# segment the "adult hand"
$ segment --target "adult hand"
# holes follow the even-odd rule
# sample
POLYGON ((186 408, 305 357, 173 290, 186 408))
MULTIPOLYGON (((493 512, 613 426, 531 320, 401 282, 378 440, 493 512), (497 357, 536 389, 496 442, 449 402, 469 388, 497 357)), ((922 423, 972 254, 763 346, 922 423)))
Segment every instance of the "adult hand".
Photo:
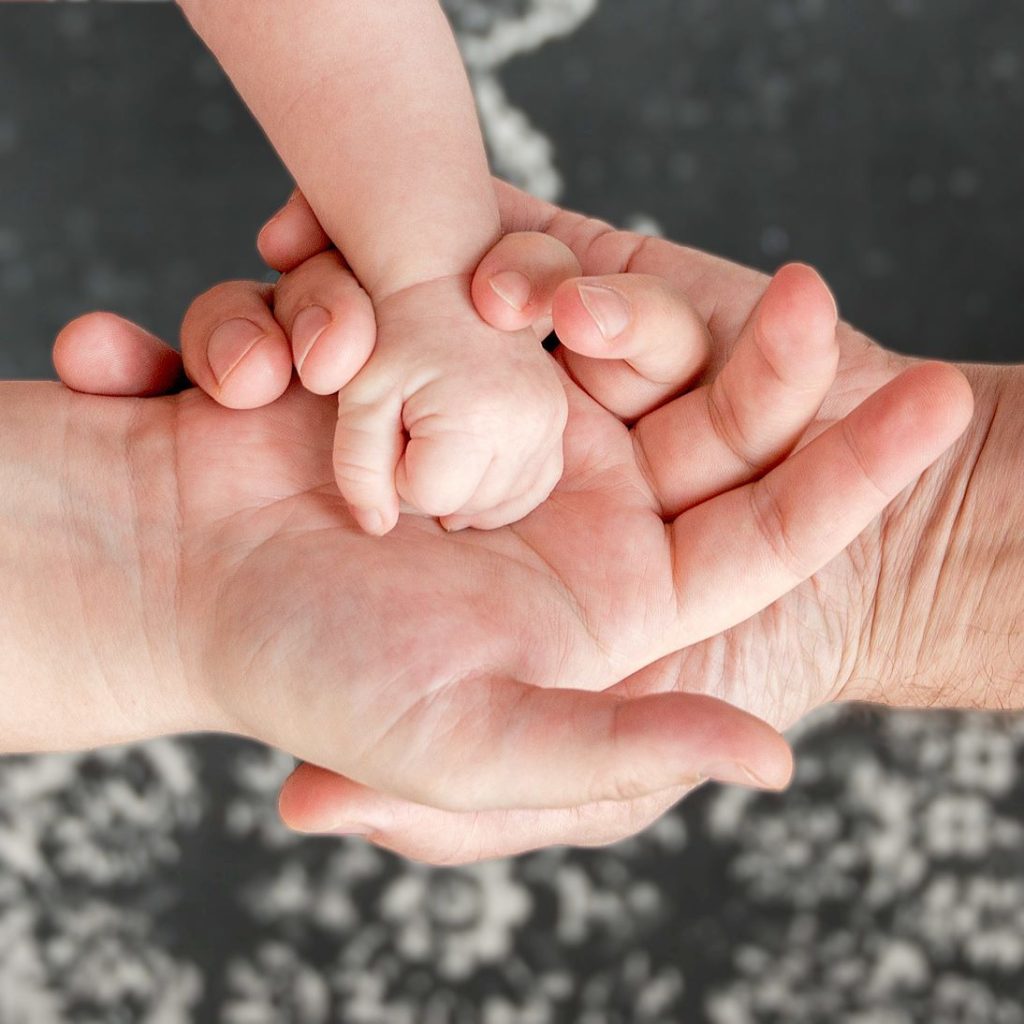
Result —
MULTIPOLYGON (((833 392, 830 409, 800 442, 802 449, 758 482, 748 485, 791 445, 793 422, 769 422, 759 449, 742 448, 744 411, 771 410, 781 388, 784 408, 799 408, 800 375, 779 378, 761 357, 783 359, 792 370, 821 341, 821 291, 800 270, 783 276, 770 293, 760 275, 659 243, 644 243, 650 271, 662 271, 661 283, 638 278, 604 281, 628 295, 637 332, 627 332, 607 353, 630 360, 594 363, 591 385, 608 407, 646 381, 647 338, 670 342, 673 318, 683 314, 665 285, 665 270, 711 322, 718 366, 733 347, 740 371, 718 374, 718 389, 700 389, 639 420, 633 432, 572 385, 566 476, 554 499, 512 530, 451 538, 424 521, 407 522, 401 547, 371 547, 352 562, 361 577, 371 620, 404 599, 412 624, 384 654, 356 652, 356 665, 379 682, 390 670, 415 692, 410 677, 423 671, 422 651, 433 652, 432 686, 446 651, 445 679, 482 660, 493 669, 496 651, 514 677, 548 686, 566 681, 601 688, 623 680, 601 700, 702 690, 759 709, 783 725, 841 690, 857 667, 858 649, 845 643, 871 603, 857 560, 878 541, 871 537, 764 613, 719 638, 696 643, 758 610, 827 562, 957 437, 970 415, 970 395, 960 374, 945 366, 918 366, 896 380, 897 365, 873 366, 854 393, 833 392), (442 613, 423 591, 424 572, 433 573, 441 592, 462 595, 442 613), (871 398, 828 430, 828 416, 871 398), (455 573, 445 572, 454 544, 460 545, 455 573), (712 409, 732 408, 738 415, 726 421, 712 409)), ((655 771, 650 753, 616 763, 635 777, 604 792, 593 788, 568 811, 554 809, 550 783, 526 771, 500 801, 484 798, 474 760, 531 749, 514 714, 492 728, 475 726, 481 688, 464 683, 441 689, 466 779, 475 784, 456 801, 441 794, 445 757, 417 792, 391 777, 417 757, 430 764, 412 729, 382 746, 383 759, 344 778, 304 765, 285 789, 281 808, 297 826, 367 832, 378 842, 429 860, 471 859, 549 842, 606 842, 641 826, 685 789, 663 772, 664 793, 649 796, 655 771)), ((323 619, 319 606, 350 600, 347 585, 327 572, 333 530, 286 546, 289 577, 298 575, 309 595, 285 585, 279 618, 323 619)), ((216 327, 241 317, 256 325, 266 351, 287 351, 261 290, 236 284, 207 295, 187 320, 183 348, 200 354, 216 327)), ((96 338, 109 336, 111 322, 94 318, 77 324, 61 338, 58 363, 68 383, 103 391, 102 380, 77 373, 96 338)), ((593 230, 605 241, 585 244, 590 221, 564 222, 586 264, 601 249, 636 250, 636 237, 593 230)), ((658 762, 699 724, 666 715, 653 760, 658 762)), ((586 352, 594 326, 568 305, 562 338, 586 352)), ((285 748, 338 769, 333 751, 315 750, 297 720, 285 748)), ((279 699, 280 684, 264 669, 262 681, 247 688, 253 704, 279 699)), ((422 704, 409 715, 422 736, 434 736, 422 704)), ((323 707, 322 675, 303 692, 323 707)), ((308 400, 290 392, 278 415, 308 400)), ((547 726, 560 743, 579 734, 547 726)), ((239 481, 254 470, 232 466, 239 481)), ((677 390, 679 376, 659 386, 677 390)))

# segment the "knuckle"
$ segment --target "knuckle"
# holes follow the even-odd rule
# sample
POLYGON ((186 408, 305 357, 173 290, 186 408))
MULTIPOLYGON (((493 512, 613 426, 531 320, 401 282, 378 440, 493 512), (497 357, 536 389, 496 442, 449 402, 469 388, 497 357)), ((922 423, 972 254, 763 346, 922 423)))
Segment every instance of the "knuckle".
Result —
POLYGON ((706 391, 708 413, 713 430, 726 447, 744 467, 749 473, 757 473, 761 470, 756 449, 747 436, 727 388, 721 385, 718 377, 706 391))
POLYGON ((813 568, 800 553, 791 534, 788 518, 769 479, 765 478, 749 489, 749 494, 754 520, 760 535, 772 556, 794 580, 802 581, 812 574, 813 568))
POLYGON ((632 800, 647 793, 650 787, 645 784, 642 771, 635 757, 625 756, 627 752, 624 737, 626 730, 622 715, 629 705, 624 701, 617 701, 611 711, 608 724, 608 734, 609 754, 595 770, 590 785, 590 800, 594 803, 609 801, 619 802, 632 800))
POLYGON ((428 473, 414 465, 406 470, 405 497, 424 514, 437 517, 451 515, 458 512, 463 503, 466 484, 457 467, 452 465, 442 465, 428 473))
POLYGON ((372 465, 366 452, 346 444, 335 445, 333 457, 333 466, 336 479, 340 486, 365 491, 380 485, 382 475, 377 467, 372 465))

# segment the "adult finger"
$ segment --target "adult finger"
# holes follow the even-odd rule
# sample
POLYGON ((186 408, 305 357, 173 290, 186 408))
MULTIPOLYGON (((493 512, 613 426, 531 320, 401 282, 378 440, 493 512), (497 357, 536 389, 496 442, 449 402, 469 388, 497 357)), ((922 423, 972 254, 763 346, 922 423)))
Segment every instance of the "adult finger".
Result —
POLYGON ((665 515, 674 518, 679 512, 764 473, 789 452, 811 423, 833 383, 839 358, 836 305, 826 285, 813 269, 795 263, 778 271, 744 328, 729 361, 712 382, 647 415, 637 423, 633 433, 642 464, 665 515))
POLYGON ((331 241, 301 191, 296 188, 282 208, 275 213, 261 229, 257 238, 257 250, 268 266, 282 274, 294 269, 306 260, 331 247, 331 241))
POLYGON ((532 325, 541 337, 553 327, 563 347, 559 354, 564 366, 585 391, 615 414, 628 420, 640 416, 678 392, 705 368, 711 341, 704 321, 680 290, 664 279, 638 274, 620 274, 579 280, 580 266, 575 254, 564 242, 541 232, 526 232, 504 236, 476 269, 472 289, 475 306, 483 318, 499 329, 513 330, 532 325))
POLYGON ((888 503, 951 446, 970 421, 974 401, 964 375, 949 364, 924 363, 907 370, 760 480, 728 492, 684 512, 671 526, 680 614, 678 639, 692 644, 755 614, 816 572, 855 539, 888 503))
POLYGON ((565 244, 541 232, 521 232, 504 235, 481 261, 474 274, 471 288, 474 304, 483 319, 499 330, 514 331, 532 328, 541 339, 551 332, 551 303, 560 284, 580 275, 581 269, 575 256, 565 244))
POLYGON ((62 382, 73 390, 96 395, 143 397, 164 394, 176 390, 185 382, 181 357, 173 348, 132 322, 110 313, 96 312, 77 318, 64 327, 56 338, 52 355, 54 366, 62 382))
MULTIPOLYGON (((494 179, 503 235, 527 234, 537 236, 530 243, 537 246, 531 258, 520 256, 510 269, 528 269, 533 258, 542 267, 549 265, 552 240, 566 246, 587 276, 601 276, 638 271, 666 279, 687 295, 701 317, 709 323, 716 350, 724 356, 762 293, 766 277, 761 273, 703 252, 634 232, 617 230, 606 222, 559 207, 530 195, 499 179, 494 179)), ((300 192, 272 218, 273 230, 260 240, 260 249, 277 269, 288 271, 331 244, 300 192)), ((489 292, 484 277, 479 277, 485 299, 481 315, 494 315, 491 303, 501 301, 489 292)))
POLYGON ((283 821, 291 828, 302 833, 363 836, 373 844, 412 859, 436 865, 464 864, 491 858, 510 856, 541 847, 556 845, 598 846, 620 841, 643 830, 693 788, 678 787, 633 800, 597 802, 571 808, 462 812, 445 810, 380 793, 340 775, 310 764, 301 764, 283 784, 278 807, 283 821))
POLYGON ((749 714, 709 696, 674 692, 626 698, 615 693, 533 687, 501 676, 471 677, 428 695, 400 713, 382 735, 351 737, 339 762, 339 733, 332 732, 327 743, 315 749, 308 734, 290 737, 288 747, 306 760, 334 768, 375 789, 417 802, 449 810, 567 807, 606 800, 630 799, 709 778, 773 788, 787 784, 792 766, 789 748, 776 730, 749 714))
POLYGON ((197 298, 186 313, 181 330, 182 352, 186 371, 193 381, 222 405, 237 409, 257 408, 276 400, 288 387, 292 374, 292 357, 289 343, 271 310, 273 287, 246 281, 235 281, 218 285, 197 298))
POLYGON ((304 386, 313 393, 325 395, 338 392, 363 366, 373 350, 376 332, 376 323, 372 302, 338 252, 331 250, 312 257, 277 282, 274 294, 274 315, 289 337, 295 367, 304 386))
POLYGON ((671 283, 685 295, 709 327, 715 347, 715 355, 724 361, 741 328, 764 291, 766 277, 762 273, 710 254, 656 237, 618 229, 604 221, 542 201, 496 179, 495 186, 504 232, 540 232, 566 245, 578 260, 584 275, 593 277, 630 273, 642 273, 661 278, 671 283))
POLYGON ((615 415, 630 421, 656 407, 690 383, 706 366, 710 351, 710 336, 702 318, 678 289, 663 279, 637 274, 623 274, 604 277, 577 279, 559 286, 552 303, 553 325, 563 347, 560 357, 567 371, 587 393, 615 415))

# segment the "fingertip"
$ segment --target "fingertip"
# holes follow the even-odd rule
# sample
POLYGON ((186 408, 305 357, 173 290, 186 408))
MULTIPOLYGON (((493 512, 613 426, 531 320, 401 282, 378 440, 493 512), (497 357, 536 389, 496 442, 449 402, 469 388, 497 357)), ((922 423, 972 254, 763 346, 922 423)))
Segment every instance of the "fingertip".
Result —
POLYGON ((579 263, 572 251, 561 242, 542 232, 522 232, 505 235, 482 260, 474 275, 471 288, 474 304, 483 319, 497 329, 508 331, 518 331, 537 324, 548 316, 552 297, 559 284, 581 273, 579 263))
POLYGON ((351 507, 350 511, 353 518, 362 531, 371 536, 384 537, 394 529, 398 520, 398 513, 392 510, 385 511, 377 508, 359 508, 351 507))
POLYGON ((471 295, 478 313, 489 325, 499 330, 510 332, 522 330, 530 326, 536 318, 533 309, 533 286, 528 276, 517 270, 503 269, 489 276, 478 271, 471 284, 471 295))
POLYGON ((303 254, 308 246, 304 244, 300 233, 288 217, 282 211, 264 225, 258 234, 256 244, 258 253, 269 268, 280 273, 286 273, 298 266, 307 257, 303 254))
POLYGON ((67 386, 77 390, 93 393, 92 384, 97 383, 97 357, 96 348, 103 345, 106 337, 106 328, 110 326, 119 327, 113 314, 98 312, 92 312, 76 318, 65 325, 56 336, 51 353, 52 362, 61 381, 67 386))
POLYGON ((365 816, 364 809, 366 790, 345 777, 308 763, 301 763, 283 783, 277 802, 278 813, 283 823, 292 831, 310 835, 333 834, 357 834, 368 835, 372 830, 364 824, 355 824, 355 819, 365 816))
POLYGON ((821 303, 823 315, 834 322, 838 321, 839 312, 837 302, 829 286, 819 271, 809 264, 795 261, 783 265, 775 273, 773 280, 792 294, 801 295, 809 300, 821 303))
POLYGON ((274 242, 274 224, 280 213, 276 213, 259 229, 256 240, 256 251, 267 266, 274 270, 281 272, 274 242))
POLYGON ((292 378, 292 361, 284 336, 263 333, 213 387, 213 395, 220 404, 228 408, 239 410, 255 409, 268 405, 277 400, 287 390, 292 378))
POLYGON ((676 757, 681 763, 681 771, 688 772, 696 768, 700 778, 774 791, 782 790, 790 783, 793 770, 792 752, 785 738, 769 724, 751 713, 712 696, 703 694, 673 695, 668 701, 662 695, 634 700, 620 714, 623 735, 664 749, 666 758, 676 757), (680 744, 679 736, 686 736, 686 744, 680 744))
POLYGON ((923 430, 941 440, 946 439, 950 444, 964 432, 974 415, 974 393, 969 381, 963 372, 954 365, 938 361, 926 361, 909 368, 903 376, 913 382, 919 393, 916 403, 916 414, 923 430))
POLYGON ((801 338, 824 347, 837 345, 835 331, 839 316, 838 306, 833 293, 819 273, 811 266, 801 263, 790 263, 779 269, 772 279, 757 312, 767 328, 784 328, 786 333, 792 335, 794 325, 799 329, 801 338))
POLYGON ((182 380, 181 356, 154 335, 128 320, 111 313, 95 312, 77 318, 66 325, 58 334, 52 350, 53 365, 61 381, 71 389, 90 394, 116 396, 143 396, 167 393, 182 380))
POLYGON ((765 737, 762 744, 754 747, 746 754, 744 767, 748 777, 746 782, 737 778, 736 782, 741 785, 751 785, 755 788, 773 792, 781 792, 788 789, 792 781, 795 767, 794 757, 792 749, 783 737, 774 730, 770 730, 770 735, 765 737))
POLYGON ((552 297, 551 310, 554 330, 561 344, 576 354, 599 359, 616 359, 620 356, 609 343, 588 307, 586 295, 589 288, 592 296, 594 289, 603 287, 598 279, 576 279, 561 283, 552 297))
POLYGON ((822 278, 814 269, 804 264, 787 264, 776 273, 757 306, 745 332, 755 356, 752 362, 741 359, 747 373, 762 377, 766 368, 770 376, 783 385, 791 400, 803 401, 800 396, 813 395, 820 401, 834 381, 839 362, 838 310, 834 297, 822 278))
POLYGON ((268 305, 272 288, 249 281, 231 281, 218 284, 194 300, 185 314, 181 328, 181 344, 186 372, 195 383, 221 405, 236 409, 251 409, 268 404, 282 395, 292 380, 292 363, 290 346, 268 305))
POLYGON ((259 231, 256 242, 257 251, 267 265, 280 273, 287 273, 309 258, 330 247, 331 242, 308 203, 300 193, 296 192, 281 209, 268 220, 259 231))
MULTIPOLYGON (((279 816, 284 824, 291 830, 302 833, 309 833, 320 831, 325 817, 324 801, 320 798, 316 774, 322 770, 304 763, 297 766, 284 782, 278 796, 277 807, 279 816), (320 829, 312 822, 318 818, 321 825, 320 829)), ((327 814, 334 817, 329 810, 327 814)))
POLYGON ((305 388, 315 394, 328 395, 337 393, 356 376, 365 365, 373 351, 376 338, 376 323, 373 308, 362 293, 338 299, 339 307, 331 309, 328 321, 303 348, 296 336, 300 321, 297 317, 292 330, 292 347, 298 374, 305 388))
POLYGON ((876 488, 886 494, 894 495, 944 454, 963 433, 973 415, 973 395, 967 379, 955 367, 939 362, 915 363, 851 412, 841 425, 847 443, 854 451, 858 461, 876 488))

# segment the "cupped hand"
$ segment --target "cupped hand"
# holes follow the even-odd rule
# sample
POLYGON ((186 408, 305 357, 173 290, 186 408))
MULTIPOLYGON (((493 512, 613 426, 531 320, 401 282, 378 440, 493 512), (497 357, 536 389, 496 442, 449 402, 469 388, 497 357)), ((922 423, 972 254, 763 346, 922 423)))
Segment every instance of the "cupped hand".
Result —
MULTIPOLYGON (((569 484, 559 501, 547 503, 530 528, 449 534, 432 520, 405 516, 388 538, 370 538, 357 528, 332 482, 331 449, 333 403, 295 386, 271 406, 249 411, 224 410, 197 388, 136 405, 132 430, 155 453, 139 471, 131 513, 149 522, 169 521, 165 546, 151 554, 175 565, 176 632, 184 678, 168 681, 203 691, 196 704, 219 711, 198 725, 253 736, 390 794, 458 809, 560 806, 664 788, 708 776, 779 786, 789 777, 789 755, 783 739, 753 717, 706 697, 672 694, 634 700, 596 691, 644 664, 651 646, 642 621, 658 622, 657 651, 681 629, 694 628, 677 609, 672 540, 637 472, 630 437, 620 424, 571 387, 569 484)), ((98 344, 112 360, 119 345, 145 374, 167 362, 152 338, 109 315, 96 314, 69 325, 58 340, 57 361, 72 384, 97 367, 91 353, 98 344)))
MULTIPOLYGON (((920 365, 898 377, 895 362, 871 360, 866 343, 846 341, 840 377, 815 425, 802 429, 819 398, 820 373, 805 374, 834 344, 834 308, 815 277, 799 267, 781 274, 771 289, 753 272, 547 210, 510 193, 504 203, 510 227, 525 227, 524 211, 572 243, 596 283, 625 297, 639 331, 626 329, 598 358, 588 353, 593 325, 563 280, 550 296, 561 337, 579 350, 565 365, 601 398, 601 405, 571 383, 565 479, 548 502, 515 528, 450 537, 426 521, 406 521, 384 542, 354 535, 329 488, 328 445, 310 446, 325 408, 294 390, 259 416, 223 413, 194 391, 182 399, 204 423, 187 431, 197 449, 238 455, 213 469, 247 495, 233 514, 216 513, 227 534, 211 548, 244 555, 219 592, 203 655, 223 676, 228 707, 258 734, 347 778, 307 765, 294 776, 281 801, 286 818, 298 827, 368 832, 380 843, 429 860, 472 859, 551 842, 608 841, 640 826, 667 806, 699 775, 780 783, 786 767, 768 734, 692 692, 721 695, 785 725, 839 690, 857 656, 851 640, 870 596, 860 563, 878 539, 869 537, 833 560, 899 491, 954 441, 969 417, 971 395, 952 368, 920 365), (672 303, 682 287, 711 326, 718 372, 711 383, 642 417, 631 432, 608 409, 620 403, 628 416, 680 386, 671 366, 671 324, 695 311, 672 303), (246 679, 217 648, 225 636, 240 637, 253 663, 246 679), (268 453, 291 481, 266 501, 268 453), (541 689, 565 684, 608 690, 598 695, 541 689), (796 440, 798 451, 762 477, 796 440), (656 275, 599 278, 624 269, 656 275), (303 472, 294 466, 300 428, 303 472)), ((122 364, 141 361, 122 321, 80 320, 62 338, 57 361, 68 383, 104 391, 95 373, 78 376, 93 344, 116 328, 125 340, 122 364)), ((205 296, 204 330, 240 312, 258 325, 270 349, 284 340, 259 288, 239 284, 205 296)), ((215 564, 195 573, 197 593, 224 575, 215 564)), ((208 334, 183 338, 185 353, 201 351, 208 334)), ((144 365, 135 379, 139 392, 155 386, 144 365)))
MULTIPOLYGON (((669 509, 684 507, 699 494, 701 466, 719 466, 725 480, 736 481, 786 452, 786 436, 797 452, 915 364, 891 354, 843 323, 837 328, 840 356, 836 380, 815 415, 817 375, 811 369, 809 390, 790 389, 786 401, 771 400, 763 390, 761 409, 729 401, 722 386, 731 372, 717 373, 728 358, 736 376, 772 370, 752 347, 745 368, 736 346, 765 305, 766 276, 692 249, 628 232, 538 201, 496 180, 505 236, 477 270, 472 291, 479 311, 493 325, 514 331, 532 323, 539 335, 554 327, 564 343, 558 355, 572 377, 606 408, 627 419, 657 407, 704 365, 689 328, 694 314, 710 326, 709 386, 698 390, 681 418, 679 402, 639 423, 634 434, 662 452, 661 466, 675 472, 674 483, 661 474, 669 509), (627 325, 611 343, 585 300, 589 286, 615 291, 628 309, 627 325), (673 295, 683 294, 693 303, 668 313, 673 295), (781 414, 783 421, 766 434, 759 428, 781 414), (711 419, 714 430, 687 430, 711 419)), ((881 683, 863 684, 877 675, 877 618, 901 617, 899 592, 883 582, 942 528, 938 494, 954 488, 973 445, 970 437, 908 488, 843 554, 766 611, 725 634, 662 661, 662 675, 622 687, 630 693, 649 688, 699 691, 724 696, 784 728, 829 698, 872 695, 881 683)), ((359 821, 372 823, 381 842, 429 859, 463 859, 511 852, 548 842, 604 842, 627 836, 669 806, 679 794, 579 808, 574 814, 530 814, 461 824, 430 809, 397 803, 310 766, 300 766, 284 790, 281 808, 292 825, 313 829, 359 821)), ((260 234, 260 250, 270 265, 289 271, 328 244, 304 198, 298 192, 260 234)), ((946 421, 946 440, 951 442, 971 418, 972 398, 956 370, 915 380, 921 411, 946 421)), ((887 442, 896 460, 911 457, 922 436, 916 427, 900 428, 897 418, 887 442)), ((774 369, 785 365, 776 351, 774 369)), ((800 317, 798 302, 788 312, 800 317)))

